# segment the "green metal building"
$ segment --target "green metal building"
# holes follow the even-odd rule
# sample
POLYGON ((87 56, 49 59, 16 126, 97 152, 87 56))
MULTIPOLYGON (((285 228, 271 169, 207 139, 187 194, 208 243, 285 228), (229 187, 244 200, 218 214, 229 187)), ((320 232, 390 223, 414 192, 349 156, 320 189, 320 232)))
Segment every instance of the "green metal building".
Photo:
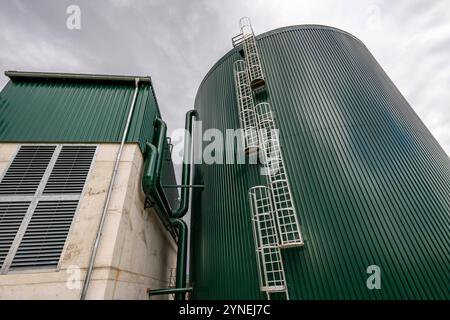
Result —
MULTIPOLYGON (((265 91, 254 95, 255 102, 270 102, 280 135, 280 142, 303 240, 303 246, 281 249, 287 288, 291 299, 450 299, 450 159, 361 41, 347 32, 326 26, 304 25, 277 29, 255 37, 265 75, 265 91), (367 267, 377 265, 381 271, 381 288, 370 290, 367 285, 367 267)), ((266 178, 260 175, 260 164, 201 164, 195 166, 194 184, 204 184, 204 190, 194 190, 192 208, 191 275, 195 299, 265 299, 266 295, 260 288, 248 192, 254 186, 265 184, 266 178)), ((237 45, 213 66, 200 85, 195 102, 203 129, 217 128, 223 130, 241 128, 233 66, 236 61, 242 59, 242 45, 237 45)))
MULTIPOLYGON (((143 77, 85 74, 70 74, 8 71, 4 74, 11 79, 0 93, 0 142, 7 143, 21 142, 36 143, 114 143, 120 142, 125 126, 135 88, 135 78, 139 79, 138 93, 126 139, 126 143, 138 143, 143 154, 147 142, 154 143, 155 119, 161 116, 150 77, 143 77)), ((176 184, 175 175, 170 157, 166 157, 163 164, 162 177, 163 183, 170 184, 176 184)), ((178 204, 178 193, 175 188, 166 190, 168 199, 175 208, 178 204)), ((165 140, 165 150, 169 148, 168 141, 165 140)))
MULTIPOLYGON (((184 287, 187 231, 185 223, 179 219, 183 210, 176 188, 164 188, 169 185, 177 185, 170 155, 170 140, 166 136, 167 127, 161 117, 150 77, 83 74, 70 74, 10 71, 5 74, 11 79, 0 93, 0 299, 149 299, 148 289, 167 288, 171 282, 171 270, 177 266, 176 281, 178 288, 184 287), (70 286, 70 276, 74 275, 80 286, 70 286), (173 210, 178 216, 170 216, 173 210)), ((180 292, 177 297, 184 298, 180 292)))

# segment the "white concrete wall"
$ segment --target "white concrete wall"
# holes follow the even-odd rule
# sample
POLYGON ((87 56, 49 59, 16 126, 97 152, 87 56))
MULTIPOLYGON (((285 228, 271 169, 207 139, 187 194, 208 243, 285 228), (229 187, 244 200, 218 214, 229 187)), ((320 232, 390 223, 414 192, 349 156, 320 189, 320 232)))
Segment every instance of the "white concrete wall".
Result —
MULTIPOLYGON (((87 299, 148 299, 146 288, 164 288, 168 286, 169 268, 176 267, 176 244, 164 228, 153 210, 144 210, 144 195, 141 189, 141 177, 143 165, 143 156, 137 144, 127 144, 124 148, 107 214, 91 280, 90 288, 87 295, 87 299)), ((11 272, 5 275, 0 275, 0 299, 79 299, 81 289, 95 237, 119 146, 118 144, 100 144, 98 148, 87 184, 64 249, 58 270, 39 271, 33 270, 16 273, 11 272), (81 281, 76 281, 77 272, 73 273, 74 268, 80 268, 81 281)), ((4 172, 18 148, 18 144, 0 144, 0 175, 4 172)))

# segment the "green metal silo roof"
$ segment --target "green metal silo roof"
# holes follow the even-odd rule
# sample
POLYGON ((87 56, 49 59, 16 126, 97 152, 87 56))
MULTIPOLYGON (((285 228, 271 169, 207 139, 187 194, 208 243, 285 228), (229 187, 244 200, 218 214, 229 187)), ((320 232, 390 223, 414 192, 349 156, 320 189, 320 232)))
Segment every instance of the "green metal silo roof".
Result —
MULTIPOLYGON (((123 132, 135 87, 135 76, 116 76, 85 74, 71 74, 24 72, 9 71, 4 73, 11 79, 0 94, 0 141, 7 142, 119 142, 123 132)), ((143 148, 146 140, 151 140, 153 133, 153 120, 160 115, 150 77, 137 77, 140 81, 136 104, 126 142, 137 142, 143 148)))

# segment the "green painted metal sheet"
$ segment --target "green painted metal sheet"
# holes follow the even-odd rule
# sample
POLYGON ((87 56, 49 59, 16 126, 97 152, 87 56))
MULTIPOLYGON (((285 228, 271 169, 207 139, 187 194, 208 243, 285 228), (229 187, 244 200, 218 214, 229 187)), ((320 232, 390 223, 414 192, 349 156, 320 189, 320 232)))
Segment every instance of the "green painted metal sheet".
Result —
MULTIPOLYGON (((0 142, 17 142, 22 143, 45 142, 116 143, 121 141, 135 88, 134 77, 94 75, 84 75, 45 73, 34 73, 12 72, 11 79, 0 94, 0 142)), ((126 141, 138 143, 143 151, 147 140, 152 142, 154 131, 154 119, 161 116, 150 79, 140 77, 139 89, 135 106, 126 141)), ((171 185, 177 184, 171 159, 167 156, 163 164, 161 179, 163 184, 171 185)), ((170 203, 174 206, 178 206, 178 191, 174 189, 167 189, 166 195, 170 203)))
MULTIPOLYGON (((450 159, 361 41, 345 32, 329 27, 307 25, 281 28, 259 36, 258 40, 269 91, 261 98, 271 103, 280 131, 282 149, 305 242, 304 248, 282 249, 290 299, 450 299, 450 159), (378 265, 381 269, 381 290, 367 290, 368 265, 378 265)), ((265 182, 253 165, 203 165, 195 166, 194 184, 205 183, 204 191, 194 190, 192 209, 191 273, 195 299, 257 299, 266 297, 259 291, 247 189, 265 182)), ((232 64, 241 57, 234 48, 211 69, 198 90, 196 104, 204 128, 239 128, 232 64)))
MULTIPOLYGON (((13 77, 4 88, 0 94, 0 141, 27 142, 120 142, 126 121, 134 91, 134 81, 111 81, 56 78, 52 79, 40 78, 13 77)), ((132 120, 126 142, 138 142, 143 149, 146 139, 151 140, 153 133, 153 121, 159 113, 152 87, 150 82, 142 82, 139 86, 139 91, 132 120)))

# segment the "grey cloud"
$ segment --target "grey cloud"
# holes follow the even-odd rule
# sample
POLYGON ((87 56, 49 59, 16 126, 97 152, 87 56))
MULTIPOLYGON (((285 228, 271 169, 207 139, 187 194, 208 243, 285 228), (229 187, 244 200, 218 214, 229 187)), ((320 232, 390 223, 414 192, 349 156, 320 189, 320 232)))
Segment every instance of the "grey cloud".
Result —
MULTIPOLYGON (((444 148, 450 153, 450 115, 448 103, 450 99, 450 68, 447 60, 450 55, 450 10, 445 0, 420 1, 389 1, 385 0, 321 1, 286 0, 282 1, 226 1, 204 0, 183 1, 143 0, 120 0, 98 1, 79 0, 23 1, 1 1, 0 6, 0 67, 1 71, 10 69, 44 71, 151 75, 153 80, 161 111, 169 126, 169 133, 184 125, 184 112, 193 107, 196 91, 202 79, 212 65, 231 48, 231 37, 238 33, 238 19, 242 16, 251 16, 256 33, 260 33, 285 25, 308 23, 326 24, 341 28, 355 35, 364 42, 444 148), (82 18, 82 30, 72 32, 66 28, 66 7, 72 4, 80 5, 82 18), (368 7, 376 5, 379 9, 380 28, 370 29, 368 7)), ((0 79, 0 87, 7 83, 7 78, 2 75, 0 79)))

